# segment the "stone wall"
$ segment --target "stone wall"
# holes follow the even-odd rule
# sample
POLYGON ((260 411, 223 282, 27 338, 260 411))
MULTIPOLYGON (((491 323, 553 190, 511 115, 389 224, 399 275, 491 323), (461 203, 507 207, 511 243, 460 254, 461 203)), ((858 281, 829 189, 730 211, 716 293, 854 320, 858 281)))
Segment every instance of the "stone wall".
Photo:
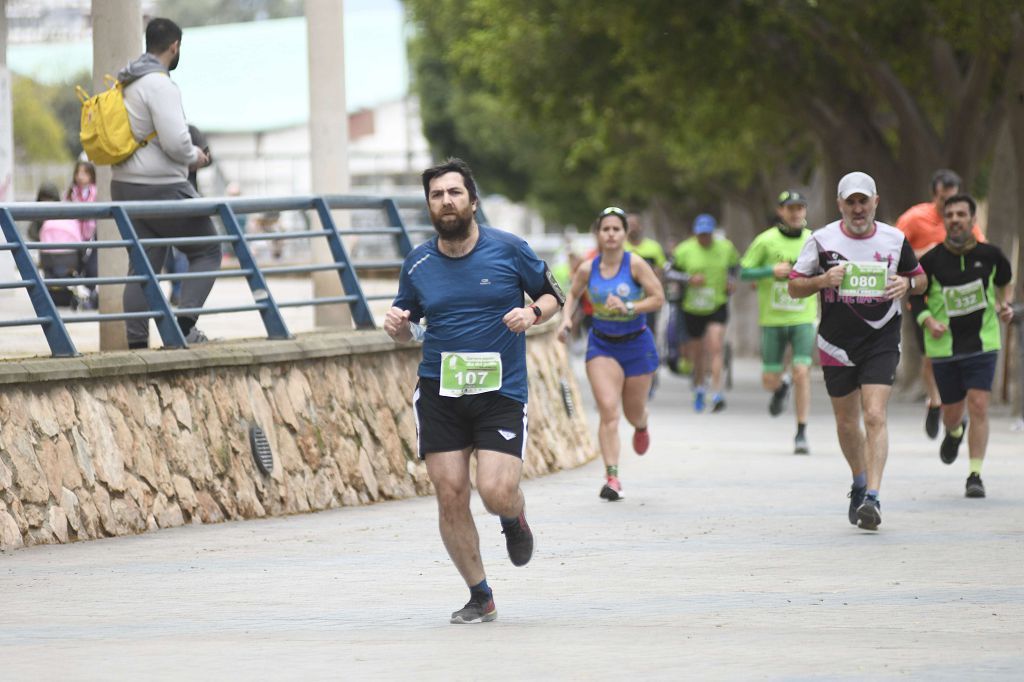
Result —
MULTIPOLYGON (((97 354, 73 359, 41 359, 0 362, 0 549, 130 534, 172 526, 305 512, 432 493, 425 467, 415 454, 416 441, 411 399, 420 347, 398 347, 382 331, 306 335, 295 340, 216 344, 195 349, 97 354), (264 428, 274 452, 272 474, 263 475, 253 461, 248 434, 253 423, 264 428)), ((550 324, 531 331, 528 341, 530 380, 530 433, 525 471, 531 477, 582 464, 596 455, 582 409, 571 418, 564 406, 561 381, 566 379, 576 406, 581 405, 578 388, 550 324)))

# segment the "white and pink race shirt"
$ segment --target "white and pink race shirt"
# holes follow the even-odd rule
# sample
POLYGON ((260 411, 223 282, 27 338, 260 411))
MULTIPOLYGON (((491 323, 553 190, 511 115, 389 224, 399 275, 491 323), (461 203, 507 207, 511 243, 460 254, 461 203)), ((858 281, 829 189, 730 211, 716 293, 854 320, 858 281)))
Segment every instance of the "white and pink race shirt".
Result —
POLYGON ((855 236, 844 229, 841 219, 813 232, 806 242, 790 274, 790 278, 818 276, 836 265, 848 264, 846 275, 841 287, 824 289, 820 292, 821 314, 817 340, 822 366, 857 366, 861 349, 872 347, 880 335, 891 336, 894 350, 899 348, 899 331, 900 301, 886 299, 881 293, 889 276, 896 275, 909 277, 923 272, 904 234, 893 226, 875 221, 872 231, 862 236, 855 236))

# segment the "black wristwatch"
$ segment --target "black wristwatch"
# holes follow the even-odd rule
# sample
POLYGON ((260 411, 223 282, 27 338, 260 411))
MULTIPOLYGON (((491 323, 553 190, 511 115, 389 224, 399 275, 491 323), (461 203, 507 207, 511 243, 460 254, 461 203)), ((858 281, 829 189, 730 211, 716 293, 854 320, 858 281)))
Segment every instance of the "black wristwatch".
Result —
POLYGON ((529 308, 534 312, 535 316, 534 324, 538 323, 542 317, 543 313, 542 309, 537 305, 533 305, 529 308))

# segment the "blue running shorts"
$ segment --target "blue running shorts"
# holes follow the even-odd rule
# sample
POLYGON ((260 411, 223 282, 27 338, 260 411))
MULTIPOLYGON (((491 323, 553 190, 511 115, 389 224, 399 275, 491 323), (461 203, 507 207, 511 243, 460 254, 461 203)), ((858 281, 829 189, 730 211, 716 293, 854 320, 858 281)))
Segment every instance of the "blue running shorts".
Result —
POLYGON ((626 377, 637 376, 651 373, 656 371, 659 365, 659 359, 654 338, 649 328, 644 328, 640 334, 635 337, 624 340, 611 340, 607 337, 598 336, 595 330, 591 329, 588 338, 586 362, 595 357, 604 356, 614 358, 622 368, 626 377))

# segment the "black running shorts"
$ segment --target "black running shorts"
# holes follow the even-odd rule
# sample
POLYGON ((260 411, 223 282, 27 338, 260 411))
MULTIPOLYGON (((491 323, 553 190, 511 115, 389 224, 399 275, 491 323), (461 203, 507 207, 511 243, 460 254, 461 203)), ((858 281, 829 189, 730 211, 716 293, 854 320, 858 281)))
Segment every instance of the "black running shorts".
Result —
POLYGON ((827 393, 832 397, 843 397, 858 389, 865 384, 893 385, 897 366, 900 358, 899 350, 892 350, 877 353, 862 359, 860 364, 853 366, 822 366, 827 393))
POLYGON ((419 457, 423 460, 428 453, 458 451, 468 448, 496 451, 524 458, 527 433, 527 409, 525 404, 495 392, 453 398, 439 395, 440 381, 421 377, 414 393, 413 402, 417 428, 419 457))
POLYGON ((948 405, 963 401, 970 389, 991 392, 998 360, 998 351, 991 351, 953 360, 933 360, 934 375, 942 404, 948 405))
POLYGON ((728 309, 727 304, 724 304, 708 315, 701 315, 690 313, 683 311, 684 322, 687 334, 690 339, 698 339, 703 338, 708 324, 713 323, 727 324, 728 318, 728 309))

